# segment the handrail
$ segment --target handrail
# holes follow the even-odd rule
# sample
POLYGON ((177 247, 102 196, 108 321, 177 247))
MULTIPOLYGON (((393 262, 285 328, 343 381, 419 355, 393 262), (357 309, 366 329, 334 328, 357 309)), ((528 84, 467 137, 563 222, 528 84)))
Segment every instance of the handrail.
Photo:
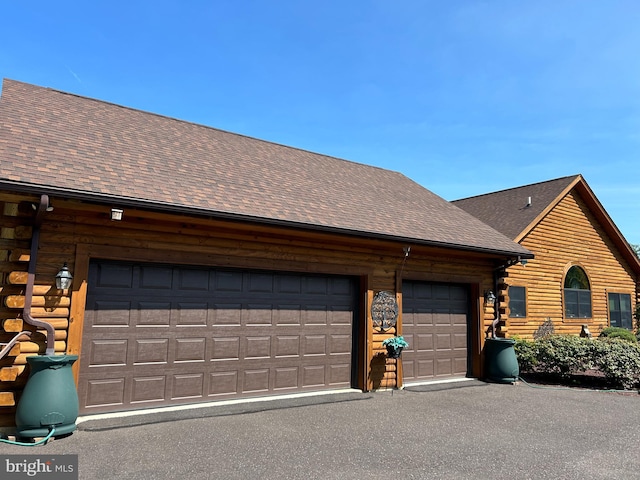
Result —
POLYGON ((45 329, 47 333, 46 338, 46 355, 54 355, 55 351, 55 327, 49 323, 34 318, 31 314, 32 299, 34 287, 37 256, 39 245, 40 229, 43 219, 42 217, 49 207, 49 196, 43 194, 38 205, 34 222, 32 235, 31 246, 24 306, 23 311, 23 317, 25 322, 37 328, 45 329))
POLYGON ((32 332, 28 331, 23 331, 16 334, 9 343, 4 344, 0 344, 5 346, 0 351, 0 359, 4 358, 10 351, 14 345, 21 341, 23 336, 31 337, 32 332))

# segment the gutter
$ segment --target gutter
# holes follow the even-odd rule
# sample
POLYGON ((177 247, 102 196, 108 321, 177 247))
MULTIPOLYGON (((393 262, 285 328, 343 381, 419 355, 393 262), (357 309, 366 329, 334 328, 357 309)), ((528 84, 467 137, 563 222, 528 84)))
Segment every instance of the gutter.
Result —
POLYGON ((240 222, 247 222, 320 232, 343 235, 354 237, 408 243, 415 245, 452 249, 484 254, 501 256, 511 259, 516 258, 533 259, 535 255, 522 247, 522 250, 506 250, 481 247, 438 241, 419 239, 372 232, 362 232, 336 227, 283 220, 265 218, 219 211, 215 211, 185 206, 104 194, 81 191, 58 187, 44 187, 0 179, 0 186, 22 193, 40 193, 45 190, 50 193, 55 193, 64 198, 107 204, 116 204, 121 207, 140 208, 167 213, 174 213, 240 222))
POLYGON ((50 323, 35 319, 31 314, 32 299, 35 280, 35 275, 40 233, 40 227, 42 223, 44 213, 50 208, 48 195, 42 194, 37 209, 33 227, 28 273, 23 312, 23 318, 29 325, 46 330, 46 356, 54 355, 55 351, 55 328, 50 323))

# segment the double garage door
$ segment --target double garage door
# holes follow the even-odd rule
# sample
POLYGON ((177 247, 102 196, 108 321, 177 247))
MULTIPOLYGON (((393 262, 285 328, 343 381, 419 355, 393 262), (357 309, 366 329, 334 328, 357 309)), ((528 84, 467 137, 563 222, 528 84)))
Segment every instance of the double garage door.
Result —
POLYGON ((352 378, 353 322, 357 296, 356 282, 349 277, 198 268, 170 265, 138 264, 95 260, 90 266, 79 380, 80 412, 92 413, 269 394, 350 387, 352 378))
POLYGON ((466 375, 469 370, 469 345, 468 328, 470 312, 468 287, 466 285, 409 281, 403 281, 403 335, 410 345, 402 353, 403 378, 406 383, 466 375))

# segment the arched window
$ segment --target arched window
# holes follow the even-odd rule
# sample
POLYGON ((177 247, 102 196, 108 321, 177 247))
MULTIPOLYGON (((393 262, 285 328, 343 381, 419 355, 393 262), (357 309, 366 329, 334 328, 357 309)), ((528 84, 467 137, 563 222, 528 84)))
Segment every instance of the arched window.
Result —
POLYGON ((591 318, 591 294, 589 280, 584 270, 580 267, 576 266, 572 266, 567 272, 565 277, 564 286, 565 318, 591 318))

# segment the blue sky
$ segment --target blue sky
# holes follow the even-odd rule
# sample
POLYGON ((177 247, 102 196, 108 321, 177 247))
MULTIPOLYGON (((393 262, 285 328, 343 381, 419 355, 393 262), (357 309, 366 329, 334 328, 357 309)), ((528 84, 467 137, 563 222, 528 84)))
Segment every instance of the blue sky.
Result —
POLYGON ((640 5, 635 1, 502 0, 321 1, 171 0, 57 2, 24 0, 1 2, 0 77, 33 83, 342 158, 402 172, 435 193, 449 200, 581 173, 630 244, 640 244, 640 5))

